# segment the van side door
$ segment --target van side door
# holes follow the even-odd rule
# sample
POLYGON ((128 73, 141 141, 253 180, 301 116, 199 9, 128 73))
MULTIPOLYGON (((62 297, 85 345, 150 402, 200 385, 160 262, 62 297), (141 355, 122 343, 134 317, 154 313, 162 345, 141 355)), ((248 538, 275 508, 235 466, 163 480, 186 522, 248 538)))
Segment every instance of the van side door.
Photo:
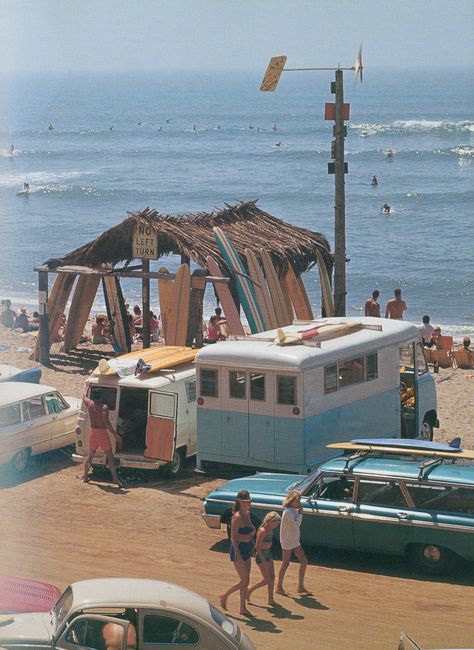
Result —
POLYGON ((178 397, 177 393, 168 393, 150 390, 148 400, 148 415, 146 433, 146 439, 144 457, 169 462, 173 459, 176 445, 178 397))

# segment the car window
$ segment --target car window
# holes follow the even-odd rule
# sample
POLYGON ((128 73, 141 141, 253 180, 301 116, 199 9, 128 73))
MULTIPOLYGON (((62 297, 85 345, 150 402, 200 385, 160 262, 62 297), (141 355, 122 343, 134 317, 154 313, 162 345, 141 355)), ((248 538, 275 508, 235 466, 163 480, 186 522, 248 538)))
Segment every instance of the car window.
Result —
POLYGON ((454 512, 460 514, 474 514, 474 489, 461 486, 448 486, 428 485, 421 483, 407 483, 406 486, 410 495, 413 500, 415 507, 429 510, 449 512, 454 512))
POLYGON ((104 636, 104 628, 107 624, 102 621, 91 619, 81 619, 71 624, 64 638, 66 642, 74 646, 96 650, 106 650, 106 642, 104 636))
POLYGON ((22 402, 23 413, 24 415, 24 420, 32 420, 46 415, 45 405, 42 396, 36 396, 22 402))
POLYGON ((384 480, 377 480, 361 478, 359 482, 357 497, 357 502, 366 504, 388 506, 407 507, 406 501, 399 485, 396 481, 384 480))
POLYGON ((351 501, 352 499, 354 487, 354 478, 343 475, 326 475, 319 476, 319 478, 314 485, 312 494, 313 498, 322 499, 351 501))
POLYGON ((56 393, 47 394, 45 397, 47 410, 49 414, 59 413, 63 410, 66 410, 69 406, 65 401, 59 394, 55 392, 56 393))
POLYGON ((149 614, 144 616, 143 631, 143 642, 151 644, 169 644, 192 645, 197 644, 199 640, 199 635, 196 629, 187 623, 177 618, 164 615, 149 614))
POLYGON ((21 418, 20 403, 15 404, 11 404, 0 408, 0 427, 4 427, 21 423, 21 418))

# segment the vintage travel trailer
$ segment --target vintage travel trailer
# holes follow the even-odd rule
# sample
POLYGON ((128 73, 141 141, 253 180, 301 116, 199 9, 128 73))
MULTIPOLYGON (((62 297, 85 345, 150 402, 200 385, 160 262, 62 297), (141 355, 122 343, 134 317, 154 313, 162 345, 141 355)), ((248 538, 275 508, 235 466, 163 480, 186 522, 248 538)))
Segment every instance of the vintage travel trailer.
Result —
POLYGON ((435 385, 426 363, 418 329, 413 324, 395 320, 368 318, 329 318, 306 322, 297 322, 279 332, 287 342, 310 335, 315 328, 321 328, 321 335, 290 345, 275 345, 276 330, 260 333, 244 339, 220 342, 202 349, 196 357, 198 391, 197 408, 197 466, 202 469, 214 462, 306 473, 331 453, 326 447, 327 443, 363 437, 381 437, 432 438, 433 428, 438 423, 435 385))
MULTIPOLYGON (((136 376, 132 373, 123 377, 116 373, 92 374, 86 382, 86 395, 92 398, 95 388, 101 388, 104 402, 108 405, 111 423, 121 438, 119 445, 111 438, 114 450, 114 456, 119 466, 146 469, 156 469, 166 464, 169 474, 178 474, 186 457, 196 454, 196 391, 195 368, 192 362, 196 352, 182 353, 190 348, 172 348, 162 347, 149 349, 162 357, 168 348, 172 351, 165 357, 168 367, 149 371, 136 376), (179 361, 184 357, 191 357, 185 363, 179 361)), ((90 423, 86 407, 82 404, 76 435, 74 461, 83 462, 89 451, 90 423)), ((93 464, 105 464, 105 456, 99 451, 94 458, 93 464)), ((136 356, 135 365, 139 357, 139 352, 121 356, 117 361, 136 356)), ((144 355, 147 362, 153 363, 148 352, 144 355)))

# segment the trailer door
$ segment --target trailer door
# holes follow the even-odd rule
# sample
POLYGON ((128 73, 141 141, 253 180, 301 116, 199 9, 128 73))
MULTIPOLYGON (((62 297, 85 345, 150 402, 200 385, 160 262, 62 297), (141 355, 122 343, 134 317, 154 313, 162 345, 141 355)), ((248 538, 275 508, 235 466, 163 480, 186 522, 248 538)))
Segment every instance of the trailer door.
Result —
POLYGON ((169 462, 173 459, 176 444, 178 396, 174 393, 167 393, 149 390, 148 415, 146 434, 146 443, 144 457, 169 462))

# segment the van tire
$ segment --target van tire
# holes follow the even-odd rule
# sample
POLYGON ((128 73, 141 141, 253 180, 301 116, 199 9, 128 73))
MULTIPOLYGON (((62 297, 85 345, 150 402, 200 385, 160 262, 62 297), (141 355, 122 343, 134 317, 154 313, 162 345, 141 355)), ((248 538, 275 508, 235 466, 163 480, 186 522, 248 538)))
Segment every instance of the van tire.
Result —
POLYGON ((31 454, 31 450, 28 448, 24 448, 17 452, 11 461, 11 465, 15 472, 21 473, 25 471, 29 463, 30 458, 31 454))
POLYGON ((176 449, 174 453, 173 460, 165 466, 165 472, 168 477, 172 478, 178 476, 181 472, 185 462, 185 456, 184 449, 176 449))
POLYGON ((411 557, 415 565, 424 573, 430 575, 443 575, 451 571, 454 567, 456 563, 456 557, 454 553, 445 547, 434 544, 416 544, 411 549, 411 557))

